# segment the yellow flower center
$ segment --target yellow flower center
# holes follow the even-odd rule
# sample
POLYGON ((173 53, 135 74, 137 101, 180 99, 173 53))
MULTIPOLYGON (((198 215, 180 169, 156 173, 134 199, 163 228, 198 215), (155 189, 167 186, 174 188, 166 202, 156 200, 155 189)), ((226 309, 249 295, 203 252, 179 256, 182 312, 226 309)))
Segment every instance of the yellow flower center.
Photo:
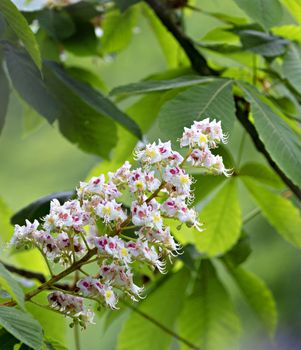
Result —
POLYGON ((112 297, 113 293, 111 290, 107 290, 105 293, 106 298, 110 299, 108 298, 112 297))
POLYGON ((104 207, 103 209, 103 213, 104 215, 108 215, 111 214, 112 209, 110 208, 112 207, 104 207))
POLYGON ((207 142, 207 136, 203 134, 200 134, 199 139, 200 142, 203 143, 207 142))
POLYGON ((189 179, 188 176, 182 175, 180 177, 180 182, 183 184, 185 184, 189 183, 189 179))
POLYGON ((121 255, 123 256, 127 256, 128 254, 128 252, 126 248, 122 248, 121 251, 121 255))
POLYGON ((136 181, 136 188, 139 190, 143 190, 144 186, 142 182, 140 181, 136 181))
POLYGON ((160 222, 161 220, 161 216, 160 215, 156 215, 153 217, 153 221, 156 222, 160 222))
POLYGON ((145 153, 148 157, 153 158, 156 156, 156 151, 152 149, 147 149, 146 148, 145 153))

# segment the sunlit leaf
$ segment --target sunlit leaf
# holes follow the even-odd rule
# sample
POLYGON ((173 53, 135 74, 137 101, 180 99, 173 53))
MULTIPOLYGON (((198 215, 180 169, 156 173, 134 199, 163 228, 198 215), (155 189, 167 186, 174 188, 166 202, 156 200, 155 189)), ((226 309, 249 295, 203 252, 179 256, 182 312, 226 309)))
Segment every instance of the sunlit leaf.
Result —
MULTIPOLYGON (((295 41, 301 41, 301 26, 296 25, 292 24, 287 24, 289 25, 286 25, 274 27, 271 29, 272 33, 278 36, 295 41)), ((300 14, 301 12, 301 6, 300 8, 300 14)))
POLYGON ((301 52, 295 45, 291 44, 288 49, 283 61, 283 74, 298 92, 301 90, 301 52))

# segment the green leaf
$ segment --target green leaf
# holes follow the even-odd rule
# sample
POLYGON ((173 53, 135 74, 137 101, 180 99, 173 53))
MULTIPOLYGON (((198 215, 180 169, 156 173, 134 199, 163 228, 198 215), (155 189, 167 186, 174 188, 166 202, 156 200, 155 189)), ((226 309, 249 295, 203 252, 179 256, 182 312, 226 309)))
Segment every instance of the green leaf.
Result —
POLYGON ((14 347, 15 345, 20 343, 21 342, 12 335, 5 330, 4 329, 0 329, 0 341, 1 347, 5 350, 9 350, 14 349, 14 347))
POLYGON ((274 112, 275 111, 259 97, 259 93, 251 86, 244 84, 239 84, 239 85, 245 93, 246 99, 251 103, 251 109, 254 120, 255 127, 268 152, 269 152, 272 158, 276 163, 296 185, 301 186, 301 179, 300 175, 301 163, 301 146, 300 137, 291 129, 287 123, 274 112))
MULTIPOLYGON (((56 80, 62 84, 61 86, 54 82, 53 90, 56 90, 54 86, 57 86, 58 89, 62 89, 64 87, 70 91, 70 95, 74 95, 89 107, 99 114, 98 119, 102 116, 115 121, 120 124, 137 137, 140 138, 142 137, 140 129, 138 125, 130 118, 124 113, 120 110, 108 99, 103 96, 99 91, 95 90, 89 85, 83 82, 78 81, 74 79, 55 63, 47 62, 47 71, 51 72, 53 76, 56 80)), ((70 105, 66 106, 66 107, 70 108, 70 105)))
POLYGON ((263 280, 253 273, 246 270, 241 267, 232 267, 226 263, 228 270, 234 279, 241 291, 245 298, 247 302, 254 311, 257 316, 261 321, 270 336, 274 335, 277 323, 277 310, 275 301, 273 296, 270 290, 267 286, 263 280))
POLYGON ((124 95, 126 96, 136 94, 142 94, 150 92, 158 91, 162 91, 179 88, 192 86, 210 82, 214 80, 214 78, 208 77, 192 76, 194 75, 188 76, 182 76, 174 79, 166 80, 148 80, 121 86, 115 88, 109 93, 112 95, 124 95))
POLYGON ((42 347, 43 338, 42 329, 38 322, 32 318, 30 314, 26 313, 15 308, 2 306, 0 309, 0 324, 10 333, 19 340, 35 350, 40 350, 42 347))
MULTIPOLYGON (((210 261, 202 260, 201 264, 192 295, 185 300, 184 307, 179 319, 179 323, 180 335, 198 345, 203 350, 220 350, 233 349, 237 342, 240 331, 240 322, 227 292, 217 276, 213 266, 210 261)), ((183 349, 189 349, 187 346, 183 349)))
POLYGON ((3 128, 7 111, 10 91, 9 90, 9 84, 4 71, 3 68, 2 62, 0 60, 0 135, 3 128))
POLYGON ((243 233, 241 237, 232 249, 223 256, 225 260, 230 262, 232 267, 233 266, 235 267, 238 266, 247 260, 252 251, 250 244, 250 240, 248 236, 244 233, 243 233))
POLYGON ((101 49, 103 53, 113 53, 118 52, 128 46, 132 38, 133 33, 133 29, 136 24, 137 18, 137 11, 136 7, 131 7, 121 14, 119 10, 114 10, 107 12, 104 18, 102 26, 103 31, 103 35, 101 39, 101 49))
POLYGON ((158 117, 160 129, 169 138, 175 141, 177 139, 182 135, 184 127, 188 127, 196 120, 201 120, 207 118, 214 118, 222 121, 222 126, 224 131, 229 132, 232 130, 235 116, 235 110, 231 88, 232 84, 232 80, 224 80, 220 79, 208 84, 192 87, 178 94, 173 98, 165 103, 161 109, 158 117))
POLYGON ((261 55, 265 57, 273 57, 281 55, 285 52, 286 46, 288 43, 288 41, 284 39, 265 33, 253 30, 242 30, 238 32, 239 36, 244 49, 261 55))
POLYGON ((295 246, 301 249, 301 216, 297 207, 295 207, 291 201, 283 197, 279 194, 273 192, 267 189, 263 186, 258 185, 254 180, 246 177, 242 177, 243 182, 247 187, 251 195, 257 203, 261 210, 263 215, 281 236, 295 246))
POLYGON ((300 23, 301 23, 301 4, 299 0, 283 0, 283 5, 286 6, 292 16, 300 23))
POLYGON ((120 11, 124 11, 126 10, 131 6, 141 1, 142 0, 115 0, 115 2, 117 6, 120 10, 120 11))
POLYGON ((255 21, 262 25, 265 30, 267 30, 276 25, 281 21, 283 14, 283 10, 281 5, 278 0, 251 0, 253 1, 245 0, 235 0, 236 4, 250 17, 255 21))
POLYGON ((12 214, 10 209, 6 204, 0 196, 0 231, 1 235, 0 236, 2 241, 6 242, 10 240, 12 232, 12 228, 10 224, 10 220, 11 214, 12 214))
POLYGON ((1 262, 0 264, 0 284, 3 289, 8 292, 15 301, 24 309, 25 309, 25 307, 24 294, 22 289, 18 283, 14 278, 4 266, 1 262))
POLYGON ((38 45, 36 41, 35 37, 28 24, 24 16, 20 13, 15 5, 9 0, 0 0, 0 11, 4 16, 9 25, 18 37, 23 43, 26 49, 39 69, 41 69, 42 63, 38 45))
MULTIPOLYGON (((274 27, 271 29, 272 33, 276 35, 284 38, 287 39, 300 42, 301 40, 301 26, 292 24, 287 24, 289 25, 286 25, 274 27)), ((300 14, 301 12, 301 7, 300 9, 300 14)))
POLYGON ((68 38, 72 36, 75 32, 76 28, 71 16, 67 12, 63 10, 49 9, 45 9, 40 11, 37 18, 41 27, 45 29, 50 36, 54 39, 59 40, 63 40, 68 38))
POLYGON ((71 199, 75 195, 75 191, 69 191, 67 192, 61 192, 53 193, 47 196, 41 198, 31 203, 24 208, 20 210, 11 217, 11 223, 14 225, 18 224, 20 225, 24 225, 26 219, 32 222, 36 219, 39 220, 47 214, 49 213, 50 207, 50 202, 55 198, 59 200, 62 205, 66 201, 71 199))
POLYGON ((288 49, 287 52, 284 57, 283 64, 283 74, 286 79, 290 82, 295 89, 299 92, 301 88, 301 53, 300 51, 295 45, 291 44, 288 49))
POLYGON ((230 179, 225 184, 217 193, 212 200, 205 205, 200 214, 200 219, 204 224, 204 231, 200 233, 196 234, 196 246, 201 252, 206 253, 210 256, 220 255, 229 250, 236 242, 239 238, 242 224, 240 204, 238 199, 237 186, 235 179, 230 179))
POLYGON ((274 188, 280 189, 284 189, 285 186, 277 174, 268 167, 260 163, 254 162, 247 162, 249 163, 245 163, 239 171, 239 176, 247 176, 261 183, 274 188))
MULTIPOLYGON (((173 330, 176 319, 181 309, 189 277, 189 271, 183 268, 169 278, 141 303, 138 310, 150 316, 150 317, 169 329, 173 330)), ((138 313, 132 312, 130 316, 124 325, 118 339, 118 350, 149 350, 158 349, 163 350, 167 349, 171 341, 171 336, 155 324, 144 318, 138 313)))

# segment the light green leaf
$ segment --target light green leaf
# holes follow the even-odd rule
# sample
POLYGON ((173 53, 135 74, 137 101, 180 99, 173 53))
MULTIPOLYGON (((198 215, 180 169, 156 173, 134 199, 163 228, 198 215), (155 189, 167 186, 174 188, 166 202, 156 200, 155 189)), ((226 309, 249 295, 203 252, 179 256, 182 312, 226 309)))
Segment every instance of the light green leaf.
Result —
POLYGON ((279 189, 283 189, 285 187, 283 183, 276 173, 271 170, 272 169, 260 163, 254 162, 247 162, 249 163, 245 163, 239 171, 239 176, 246 176, 250 177, 255 180, 266 185, 279 189))
POLYGON ((162 50, 169 68, 177 68, 181 62, 187 60, 186 56, 176 40, 173 36, 164 26, 158 18, 154 13, 149 7, 143 7, 143 13, 149 22, 152 29, 155 35, 162 50))
POLYGON ((119 10, 115 10, 107 12, 105 16, 103 21, 102 28, 104 33, 101 39, 101 48, 102 52, 107 53, 114 53, 120 51, 128 46, 132 38, 133 33, 133 29, 136 23, 137 19, 137 8, 135 6, 128 8, 125 12, 121 13, 119 10))
POLYGON ((237 186, 235 179, 232 179, 227 181, 220 191, 219 190, 212 200, 205 205, 200 214, 200 219, 204 224, 204 231, 200 233, 196 234, 196 246, 201 252, 206 253, 210 256, 213 256, 221 254, 229 250, 236 242, 239 238, 242 224, 240 204, 238 199, 237 186))
POLYGON ((6 204, 0 196, 0 238, 3 242, 7 242, 10 240, 12 233, 13 230, 11 225, 10 224, 10 218, 12 214, 12 212, 10 209, 6 204))
POLYGON ((161 109, 158 117, 160 129, 166 136, 174 141, 182 135, 184 127, 188 127, 196 120, 201 120, 207 118, 214 118, 222 121, 222 127, 225 132, 230 132, 234 122, 235 114, 235 110, 231 88, 232 84, 232 80, 226 80, 220 79, 208 84, 192 87, 178 94, 173 98, 165 103, 161 109))
POLYGON ((247 99, 251 105, 251 109, 254 120, 255 127, 268 152, 269 152, 272 158, 277 164, 295 184, 301 187, 301 179, 300 175, 301 163, 301 144, 299 135, 296 134, 283 119, 278 116, 270 106, 261 99, 258 92, 252 87, 246 84, 239 84, 239 85, 245 93, 247 99))
POLYGON ((246 300, 257 316, 260 319, 267 331, 270 336, 273 336, 276 328, 277 322, 277 310, 275 301, 273 296, 270 290, 267 286, 263 280, 253 273, 246 270, 241 267, 232 267, 227 265, 228 270, 236 282, 246 300))
POLYGON ((0 61, 0 135, 4 125, 9 101, 9 97, 10 93, 9 84, 5 73, 3 69, 1 59, 0 61))
MULTIPOLYGON (((301 26, 292 24, 287 24, 289 25, 286 25, 274 27, 271 29, 272 33, 278 36, 295 41, 301 41, 301 26)), ((300 14, 301 12, 301 6, 300 8, 300 14)))
POLYGON ((267 30, 273 26, 277 25, 281 21, 283 14, 283 10, 281 5, 278 0, 235 0, 236 4, 250 17, 257 22, 263 26, 263 28, 267 30))
POLYGON ((281 236, 296 247, 301 248, 301 216, 299 210, 295 207, 291 201, 283 197, 279 194, 272 192, 251 179, 246 177, 242 177, 243 182, 247 187, 250 193, 260 208, 264 217, 265 217, 281 236))
POLYGON ((128 96, 126 95, 141 94, 157 91, 161 91, 197 85, 214 81, 214 78, 208 77, 192 76, 194 75, 188 76, 182 76, 174 79, 166 80, 148 80, 117 87, 112 90, 110 94, 113 95, 123 95, 128 96))
POLYGON ((0 324, 10 333, 19 340, 35 350, 40 350, 42 347, 43 338, 42 329, 39 323, 31 317, 31 315, 12 307, 6 307, 2 306, 0 309, 0 324))
POLYGON ((23 43, 26 49, 39 69, 41 69, 42 64, 41 57, 38 45, 34 35, 29 26, 24 16, 20 13, 15 5, 9 0, 0 0, 0 11, 4 16, 9 25, 18 37, 23 43))
POLYGON ((301 53, 300 51, 295 45, 291 44, 288 49, 284 57, 283 64, 283 73, 284 77, 288 80, 297 91, 301 91, 301 53))
POLYGON ((4 266, 1 262, 0 265, 0 286, 11 295, 11 296, 19 305, 21 308, 25 309, 24 293, 22 289, 18 283, 14 278, 4 266))
MULTIPOLYGON (((172 330, 173 330, 176 319, 181 309, 189 277, 189 271, 183 268, 168 279, 141 303, 140 302, 139 310, 146 314, 164 326, 172 330)), ((165 332, 156 325, 148 320, 143 318, 140 314, 133 312, 125 323, 118 339, 118 350, 151 350, 158 349, 163 350, 167 349, 172 339, 170 335, 165 332)))
MULTIPOLYGON (((240 331, 240 322, 227 292, 217 276, 213 266, 208 260, 202 260, 193 293, 190 297, 185 300, 184 307, 179 319, 179 323, 180 335, 194 343, 200 346, 201 350, 233 350, 238 338, 240 331)), ((190 348, 184 347, 185 350, 190 348)))
POLYGON ((287 8, 290 12, 293 17, 300 23, 301 23, 301 5, 300 0, 282 0, 282 2, 287 8))

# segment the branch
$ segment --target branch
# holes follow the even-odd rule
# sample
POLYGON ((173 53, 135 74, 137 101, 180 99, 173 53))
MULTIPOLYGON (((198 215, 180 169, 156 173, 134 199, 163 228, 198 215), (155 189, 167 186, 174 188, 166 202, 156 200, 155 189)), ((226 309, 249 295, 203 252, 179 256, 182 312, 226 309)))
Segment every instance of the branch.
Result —
POLYGON ((219 73, 209 67, 206 60, 203 56, 195 47, 192 40, 187 36, 177 24, 172 15, 171 9, 162 1, 158 0, 145 0, 145 1, 155 13, 162 23, 166 28, 174 37, 178 42, 185 52, 189 59, 192 67, 195 71, 201 75, 216 75, 219 73))
POLYGON ((258 134, 254 126, 250 121, 248 117, 249 113, 249 105, 243 98, 238 96, 234 96, 235 100, 236 110, 236 114, 237 118, 250 136, 257 150, 262 153, 270 165, 283 181, 301 201, 301 189, 292 182, 286 175, 278 166, 271 157, 269 153, 266 149, 264 143, 260 139, 258 134))
MULTIPOLYGON (((209 67, 205 58, 195 47, 193 42, 180 28, 175 21, 170 8, 162 1, 158 0, 144 0, 153 10, 166 28, 174 37, 185 52, 189 59, 192 67, 199 75, 218 75, 219 73, 209 67)), ((234 95, 236 106, 236 116, 252 139, 253 142, 257 150, 262 153, 270 165, 283 181, 301 201, 301 189, 292 182, 273 160, 260 139, 258 134, 255 128, 248 118, 249 103, 242 98, 234 95)))

